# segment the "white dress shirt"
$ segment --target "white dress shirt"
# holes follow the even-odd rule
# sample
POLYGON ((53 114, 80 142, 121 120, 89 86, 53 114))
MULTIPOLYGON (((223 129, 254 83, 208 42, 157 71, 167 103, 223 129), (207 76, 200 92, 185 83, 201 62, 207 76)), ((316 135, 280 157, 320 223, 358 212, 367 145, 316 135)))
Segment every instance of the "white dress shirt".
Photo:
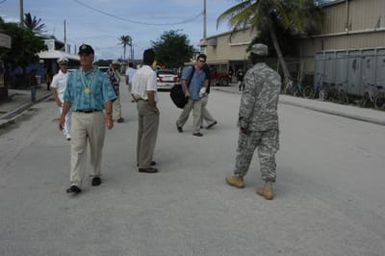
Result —
POLYGON ((66 87, 67 86, 68 72, 68 71, 65 73, 63 73, 60 69, 59 72, 55 75, 54 76, 51 83, 51 87, 56 89, 58 94, 59 99, 63 102, 63 98, 66 87))
POLYGON ((148 96, 146 92, 147 91, 154 91, 155 93, 155 100, 157 103, 158 99, 156 91, 157 93, 157 86, 156 73, 150 66, 146 65, 145 65, 136 71, 134 78, 133 76, 132 84, 132 88, 131 92, 137 100, 138 99, 148 100, 148 96))
POLYGON ((136 69, 132 68, 133 67, 128 67, 125 74, 128 78, 129 83, 132 83, 135 72, 136 74, 136 69))

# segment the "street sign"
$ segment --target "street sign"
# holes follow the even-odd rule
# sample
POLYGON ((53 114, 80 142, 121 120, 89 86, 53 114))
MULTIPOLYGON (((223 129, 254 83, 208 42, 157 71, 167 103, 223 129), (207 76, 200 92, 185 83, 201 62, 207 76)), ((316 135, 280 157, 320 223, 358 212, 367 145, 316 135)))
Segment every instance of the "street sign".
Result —
POLYGON ((11 48, 11 37, 8 35, 1 33, 0 34, 0 47, 11 48))

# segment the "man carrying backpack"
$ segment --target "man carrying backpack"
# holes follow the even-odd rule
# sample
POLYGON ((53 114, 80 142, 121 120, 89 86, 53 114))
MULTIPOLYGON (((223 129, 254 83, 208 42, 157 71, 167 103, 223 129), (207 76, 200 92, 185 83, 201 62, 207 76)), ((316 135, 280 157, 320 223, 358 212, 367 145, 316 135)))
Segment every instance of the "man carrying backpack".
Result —
POLYGON ((205 54, 199 54, 194 65, 193 66, 189 66, 183 69, 181 80, 182 86, 185 96, 189 99, 176 123, 177 128, 178 132, 182 133, 184 124, 185 124, 189 117, 191 110, 193 110, 193 135, 199 137, 204 135, 200 132, 201 120, 201 115, 202 101, 201 99, 205 96, 208 85, 208 80, 205 73, 202 69, 205 63, 207 58, 205 54))

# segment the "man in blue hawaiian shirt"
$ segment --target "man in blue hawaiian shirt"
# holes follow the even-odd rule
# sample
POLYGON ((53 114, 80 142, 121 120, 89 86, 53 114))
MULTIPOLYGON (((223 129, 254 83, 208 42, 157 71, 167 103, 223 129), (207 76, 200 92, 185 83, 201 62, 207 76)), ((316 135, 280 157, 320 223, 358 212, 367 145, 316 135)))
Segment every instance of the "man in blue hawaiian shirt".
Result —
POLYGON ((72 112, 71 166, 71 171, 70 178, 71 186, 67 189, 67 193, 76 194, 81 192, 82 177, 85 170, 87 157, 87 142, 90 146, 90 166, 91 170, 92 186, 99 186, 102 182, 101 177, 101 163, 105 134, 105 126, 109 129, 113 128, 112 111, 112 103, 117 97, 115 93, 108 77, 95 66, 93 66, 94 56, 94 50, 90 45, 82 44, 79 48, 79 53, 81 67, 69 75, 66 89, 64 95, 64 99, 63 110, 59 120, 59 129, 63 130, 66 115, 70 108, 72 112))

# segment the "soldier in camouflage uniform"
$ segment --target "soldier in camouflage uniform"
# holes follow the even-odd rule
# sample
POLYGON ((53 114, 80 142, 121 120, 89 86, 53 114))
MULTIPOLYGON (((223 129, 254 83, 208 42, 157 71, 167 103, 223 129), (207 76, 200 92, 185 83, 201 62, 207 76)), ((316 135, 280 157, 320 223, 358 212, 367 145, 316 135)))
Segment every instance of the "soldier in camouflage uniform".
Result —
POLYGON ((256 148, 258 153, 262 178, 265 182, 264 186, 257 189, 256 193, 269 200, 273 199, 273 194, 272 183, 274 183, 276 178, 276 170, 275 155, 279 148, 279 132, 277 108, 281 85, 281 76, 265 63, 265 58, 268 53, 268 47, 263 44, 256 44, 251 47, 250 59, 254 66, 248 70, 244 78, 245 86, 242 96, 239 113, 238 125, 240 128, 234 175, 226 177, 226 181, 229 185, 241 188, 245 187, 243 177, 247 174, 252 157, 256 148))

